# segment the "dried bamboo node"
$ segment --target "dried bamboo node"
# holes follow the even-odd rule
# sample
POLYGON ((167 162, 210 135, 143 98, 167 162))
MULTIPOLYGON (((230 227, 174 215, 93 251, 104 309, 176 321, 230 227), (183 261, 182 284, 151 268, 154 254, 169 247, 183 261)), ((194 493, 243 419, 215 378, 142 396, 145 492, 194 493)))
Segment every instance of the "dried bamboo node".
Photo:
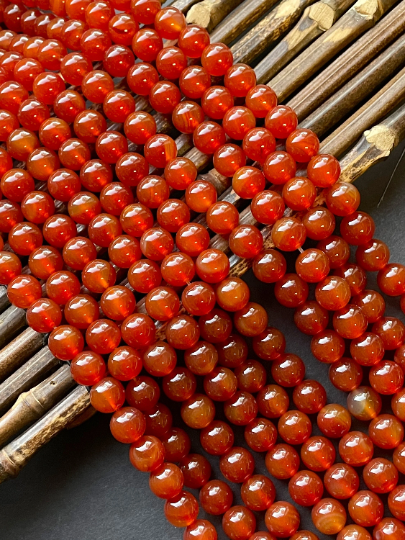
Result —
POLYGON ((214 28, 231 12, 238 6, 241 4, 241 0, 204 0, 194 5, 193 5, 187 14, 186 20, 190 24, 197 24, 207 29, 207 31, 211 33, 214 28))

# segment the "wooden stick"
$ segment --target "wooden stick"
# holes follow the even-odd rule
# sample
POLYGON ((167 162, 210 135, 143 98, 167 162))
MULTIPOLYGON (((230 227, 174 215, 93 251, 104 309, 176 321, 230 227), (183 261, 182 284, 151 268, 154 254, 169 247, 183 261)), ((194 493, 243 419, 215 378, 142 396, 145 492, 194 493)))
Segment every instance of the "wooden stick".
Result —
POLYGON ((4 348, 0 352, 0 380, 3 381, 7 376, 18 368, 42 347, 44 346, 47 340, 47 334, 41 334, 36 332, 30 328, 27 328, 4 348))
POLYGON ((186 13, 192 5, 199 1, 197 0, 176 0, 173 2, 169 2, 168 5, 170 5, 178 9, 184 13, 186 13))
POLYGON ((255 68, 257 79, 259 83, 265 83, 273 77, 291 60, 309 44, 323 33, 331 28, 335 22, 356 0, 322 0, 306 8, 299 22, 255 68))
POLYGON ((405 2, 403 1, 391 11, 376 25, 362 36, 352 45, 340 55, 316 77, 307 83, 303 89, 287 103, 296 113, 300 121, 311 113, 340 88, 399 36, 405 31, 405 2))
POLYGON ((228 44, 235 40, 240 35, 245 31, 256 21, 263 15, 275 4, 277 0, 244 0, 244 2, 239 6, 218 25, 211 35, 211 42, 221 42, 228 44))
POLYGON ((2 412, 10 406, 22 392, 28 390, 40 381, 42 377, 50 372, 54 368, 59 365, 60 361, 54 357, 47 346, 41 349, 29 360, 25 363, 0 385, 0 412, 2 412))
POLYGON ((389 78, 399 67, 405 65, 405 33, 394 43, 387 49, 380 54, 374 61, 369 64, 356 76, 324 103, 301 123, 300 127, 308 128, 316 132, 318 136, 323 136, 330 127, 336 124, 344 118, 352 110, 365 99, 377 88, 389 78))
POLYGON ((206 29, 210 34, 216 26, 230 13, 238 6, 241 4, 242 0, 203 0, 203 1, 193 5, 187 15, 186 19, 189 24, 197 24, 206 29))
POLYGON ((74 390, 30 428, 24 433, 15 439, 0 451, 0 483, 10 478, 17 476, 20 471, 34 454, 44 445, 84 410, 90 404, 89 393, 86 387, 82 386, 77 386, 74 390))
POLYGON ((374 124, 378 122, 405 98, 405 67, 397 75, 366 103, 341 125, 328 137, 321 143, 321 151, 324 153, 331 153, 336 156, 341 155, 354 144, 363 131, 370 128, 374 124))
POLYGON ((0 313, 2 312, 10 306, 10 303, 7 296, 7 288, 4 286, 0 286, 0 313))
POLYGON ((13 437, 20 431, 40 418, 66 394, 75 384, 70 373, 70 366, 66 364, 30 391, 21 394, 13 406, 0 420, 0 447, 13 437))
POLYGON ((396 0, 382 0, 378 3, 374 0, 358 0, 354 6, 346 13, 326 32, 313 43, 267 84, 275 91, 280 101, 282 102, 312 76, 338 53, 360 35, 370 28, 395 4, 396 0))

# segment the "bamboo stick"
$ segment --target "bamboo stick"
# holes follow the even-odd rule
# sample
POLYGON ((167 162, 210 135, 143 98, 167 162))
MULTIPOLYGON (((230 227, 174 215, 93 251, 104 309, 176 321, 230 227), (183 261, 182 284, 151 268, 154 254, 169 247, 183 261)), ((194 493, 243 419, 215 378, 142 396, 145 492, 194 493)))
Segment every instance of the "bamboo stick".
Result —
POLYGON ((0 313, 2 312, 10 306, 10 303, 7 296, 7 290, 5 286, 0 286, 0 313))
POLYGON ((257 79, 259 83, 265 83, 273 77, 291 60, 309 44, 315 39, 331 28, 335 22, 356 0, 322 0, 306 8, 299 22, 255 68, 257 79))
POLYGON ((0 412, 2 412, 12 404, 22 392, 29 389, 40 381, 42 377, 57 366, 60 362, 52 354, 47 346, 41 349, 29 360, 25 363, 0 385, 0 412))
POLYGON ((361 133, 383 118, 387 114, 399 103, 405 98, 405 68, 404 68, 366 103, 341 125, 328 137, 321 143, 321 151, 324 153, 331 153, 336 156, 341 155, 355 143, 361 133))
POLYGON ((189 10, 191 6, 195 4, 199 0, 175 0, 174 2, 170 2, 167 4, 178 9, 184 13, 185 13, 189 10))
POLYGON ((186 19, 189 24, 197 24, 204 28, 211 33, 216 26, 230 13, 241 4, 242 0, 203 0, 203 1, 193 5, 187 15, 186 19))
POLYGON ((0 447, 13 437, 20 431, 40 418, 66 394, 75 384, 70 373, 70 366, 66 364, 49 377, 27 392, 22 393, 12 407, 0 420, 0 447))
POLYGON ((373 28, 368 31, 340 55, 317 76, 306 84, 304 88, 287 103, 296 113, 300 121, 311 113, 340 88, 382 51, 405 31, 405 2, 403 1, 393 9, 373 28))
POLYGON ((26 431, 3 448, 0 452, 0 483, 10 478, 17 476, 20 471, 34 454, 44 445, 60 431, 64 428, 89 405, 89 393, 86 387, 82 386, 78 386, 66 396, 66 397, 48 412, 36 423, 26 431))
POLYGON ((38 333, 30 328, 27 328, 4 348, 0 352, 0 380, 2 381, 8 375, 17 369, 43 346, 44 346, 47 340, 47 335, 38 333))
POLYGON ((296 22, 304 9, 311 4, 314 0, 283 0, 265 17, 233 46, 232 50, 234 57, 234 62, 243 62, 249 64, 258 56, 268 49, 271 43, 275 41, 296 22))
MULTIPOLYGON (((347 115, 353 108, 359 104, 384 82, 401 66, 405 65, 405 33, 394 43, 379 55, 374 61, 369 64, 356 76, 324 103, 301 123, 299 127, 309 128, 321 136, 334 125, 347 115), (326 123, 324 119, 329 119, 326 123)), ((389 108, 389 101, 387 105, 389 108)))
POLYGON ((275 91, 280 101, 284 101, 308 79, 317 72, 338 53, 358 36, 370 28, 395 4, 397 0, 382 0, 378 2, 374 0, 358 0, 350 10, 344 15, 326 32, 313 43, 267 84, 275 91))

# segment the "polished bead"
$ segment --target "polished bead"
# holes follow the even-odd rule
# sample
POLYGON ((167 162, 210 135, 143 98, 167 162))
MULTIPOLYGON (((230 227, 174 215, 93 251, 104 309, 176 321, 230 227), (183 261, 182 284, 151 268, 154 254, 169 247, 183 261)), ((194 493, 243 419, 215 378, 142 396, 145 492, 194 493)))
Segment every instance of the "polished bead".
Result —
POLYGON ((106 365, 101 355, 91 351, 83 351, 76 356, 72 361, 70 366, 73 379, 79 384, 91 386, 97 383, 106 376, 106 365))
POLYGON ((124 407, 113 413, 110 422, 110 430, 115 439, 124 444, 130 444, 139 440, 145 432, 146 424, 144 416, 139 410, 133 407, 124 407))
POLYGON ((209 44, 210 40, 208 32, 203 28, 197 25, 188 24, 180 33, 178 39, 178 44, 181 50, 190 58, 200 58, 206 48, 209 44))
POLYGON ((155 380, 147 376, 139 376, 129 382, 126 388, 126 399, 129 404, 143 412, 152 410, 156 405, 160 397, 160 388, 155 380))
POLYGON ((54 272, 47 280, 46 285, 46 292, 49 298, 56 302, 58 304, 64 305, 73 297, 80 293, 80 283, 76 276, 70 272, 66 271, 54 272))
POLYGON ((268 472, 277 479, 289 479, 297 472, 300 464, 300 459, 296 450, 291 446, 287 444, 277 444, 271 448, 269 452, 266 455, 265 462, 268 472))
POLYGON ((184 486, 194 489, 199 489, 206 485, 211 475, 211 466, 206 458, 199 454, 189 454, 181 459, 180 465, 184 478, 184 486))
POLYGON ((286 262, 284 256, 278 251, 271 249, 263 251, 257 255, 253 262, 253 271, 256 278, 265 283, 272 283, 276 282, 283 277, 286 271, 286 262))
POLYGON ((138 376, 142 368, 142 358, 136 350, 130 347, 122 346, 114 350, 110 355, 108 359, 108 370, 112 376, 121 381, 127 381, 133 379, 138 376))
POLYGON ((241 496, 246 507, 253 511, 263 511, 268 509, 273 504, 276 494, 275 488, 271 480, 264 475, 258 474, 251 477, 244 482, 241 488, 241 496))
POLYGON ((388 517, 382 519, 376 526, 373 531, 373 540, 400 540, 405 534, 405 525, 398 520, 393 518, 388 517))
POLYGON ((191 65, 184 69, 179 80, 179 86, 183 94, 190 99, 200 99, 204 93, 211 85, 211 77, 202 66, 195 65, 191 65))
MULTIPOLYGON (((209 87, 204 90, 201 97, 201 105, 204 112, 208 117, 214 120, 222 120, 228 110, 234 106, 234 98, 230 91, 223 86, 209 86, 209 87)), ((199 74, 201 79, 203 74, 199 74)), ((182 89, 181 82, 181 78, 180 81, 180 86, 182 89)))
POLYGON ((186 529, 183 536, 183 540, 217 540, 217 533, 215 528, 209 521, 205 520, 196 520, 193 524, 189 525, 186 529))
POLYGON ((288 136, 286 142, 286 150, 298 163, 305 163, 309 162, 311 158, 317 154, 319 149, 319 140, 315 133, 308 129, 303 129, 301 128, 291 132, 288 136))
POLYGON ((164 114, 171 114, 179 103, 181 98, 180 92, 177 87, 173 82, 161 80, 155 83, 151 89, 149 95, 150 105, 158 112, 164 114))
POLYGON ((184 290, 182 294, 182 303, 187 312, 195 316, 200 316, 205 315, 211 311, 214 308, 216 300, 215 293, 211 286, 203 282, 192 282, 184 290))
POLYGON ((186 26, 186 20, 184 16, 180 10, 174 7, 168 6, 162 9, 156 14, 154 22, 156 29, 161 37, 167 39, 173 40, 178 38, 181 32, 186 26))
POLYGON ((287 538, 294 534, 298 529, 300 522, 300 517, 298 512, 292 504, 282 501, 274 503, 266 512, 265 517, 265 522, 266 526, 271 533, 280 538, 287 538))
POLYGON ((256 519, 253 513, 249 509, 242 506, 232 506, 224 515, 222 521, 222 526, 225 533, 231 540, 248 540, 254 532, 256 527, 256 519))
POLYGON ((405 339, 405 327, 402 322, 398 319, 393 317, 384 317, 376 321, 372 327, 372 332, 376 333, 382 340, 385 350, 391 350, 396 349, 402 345, 405 339))
POLYGON ((349 412, 342 406, 338 404, 327 404, 319 411, 317 418, 317 423, 319 428, 325 436, 332 438, 339 438, 345 435, 350 430, 351 422, 351 418, 349 412))
POLYGON ((193 396, 182 404, 181 411, 181 415, 184 422, 190 427, 194 429, 202 429, 208 426, 212 421, 215 415, 215 406, 211 399, 204 395, 200 394, 195 394, 193 396))
MULTIPOLYGON (((192 257, 196 257, 208 248, 210 238, 207 230, 203 225, 196 223, 189 223, 182 226, 178 231, 176 235, 176 244, 180 251, 181 251, 192 257)), ((225 277, 227 273, 223 276, 225 277)))
POLYGON ((340 502, 330 498, 322 499, 313 507, 311 514, 312 520, 316 528, 323 534, 331 535, 339 533, 345 525, 347 516, 346 511, 340 502))
POLYGON ((335 228, 335 219, 332 213, 326 208, 317 206, 309 209, 302 218, 302 221, 306 229, 307 235, 310 238, 314 240, 323 240, 331 235, 335 228))
POLYGON ((143 363, 146 371, 151 375, 155 377, 162 377, 171 373, 175 367, 177 362, 177 357, 173 347, 162 341, 157 341, 143 351, 143 363))
POLYGON ((267 418, 277 418, 285 414, 288 408, 289 402, 288 394, 286 392, 282 387, 276 385, 270 384, 261 389, 257 396, 257 402, 260 413, 267 418))
POLYGON ((296 211, 304 211, 312 206, 316 196, 316 189, 310 180, 304 177, 293 177, 284 184, 282 194, 284 200, 287 206, 296 211))
POLYGON ((373 442, 369 436, 359 431, 354 431, 344 434, 339 443, 339 453, 342 459, 348 464, 354 466, 362 466, 369 462, 373 456, 374 450, 373 442))
POLYGON ((86 331, 86 341, 90 349, 100 354, 110 354, 113 350, 117 348, 121 340, 121 333, 119 328, 114 322, 107 319, 100 319, 90 324, 86 331))
POLYGON ((288 489, 291 497, 295 503, 301 506, 312 506, 320 500, 323 494, 323 482, 315 472, 303 470, 295 474, 290 480, 288 485, 288 489))
POLYGON ((384 508, 381 499, 374 492, 364 490, 358 492, 350 499, 348 507, 349 513, 354 522, 360 526, 369 527, 374 526, 382 519, 384 508))
POLYGON ((233 176, 240 168, 245 166, 246 162, 246 157, 243 150, 238 146, 232 143, 228 143, 218 147, 214 154, 213 161, 215 169, 221 174, 228 177, 233 176))
POLYGON ((151 345, 155 340, 155 326, 152 320, 148 315, 139 313, 141 314, 134 314, 127 317, 123 322, 121 328, 122 337, 127 345, 137 348, 142 348, 151 345))
POLYGON ((143 61, 147 62, 151 62, 155 61, 157 56, 159 52, 163 47, 162 39, 157 32, 153 29, 144 27, 140 29, 134 36, 132 40, 132 48, 135 55, 143 61))
POLYGON ((312 157, 307 166, 307 173, 308 177, 316 187, 323 188, 327 188, 333 185, 339 179, 340 173, 340 168, 339 161, 333 156, 329 154, 319 154, 319 155, 312 157))
POLYGON ((254 197, 253 207, 259 211, 260 215, 265 214, 265 221, 258 220, 264 223, 270 222, 274 214, 279 215, 281 213, 281 206, 284 211, 284 206, 270 191, 264 192, 265 180, 263 173, 255 167, 249 166, 243 166, 236 171, 232 180, 232 187, 239 197, 246 199, 250 199, 254 197))
POLYGON ((324 478, 324 484, 326 489, 333 498, 341 500, 347 499, 353 496, 358 490, 360 482, 358 474, 353 467, 345 463, 336 463, 331 465, 326 472, 324 478))
POLYGON ((6 251, 0 251, 0 283, 3 285, 8 285, 13 279, 21 274, 22 265, 20 259, 14 253, 6 251))
POLYGON ((58 359, 67 361, 72 360, 83 350, 84 344, 84 340, 80 331, 74 327, 66 325, 61 325, 52 330, 48 340, 48 346, 52 354, 58 359))
POLYGON ((224 76, 227 71, 233 64, 233 56, 231 51, 224 43, 212 43, 204 48, 201 58, 202 65, 211 76, 218 77, 224 76))
POLYGON ((384 313, 385 309, 385 302, 382 296, 377 292, 370 290, 365 290, 352 298, 352 302, 360 307, 362 311, 369 323, 373 323, 377 321, 381 318, 384 313))
POLYGON ((271 132, 264 128, 259 127, 252 129, 246 133, 243 139, 243 150, 248 157, 254 161, 258 161, 260 163, 264 163, 266 159, 276 148, 276 142, 274 137, 271 132))
POLYGON ((30 275, 25 275, 21 274, 13 279, 8 285, 7 290, 7 295, 10 302, 17 307, 27 309, 37 300, 42 296, 41 286, 37 279, 30 275))
POLYGON ((223 117, 223 127, 227 135, 233 139, 238 140, 242 140, 249 131, 255 127, 256 123, 254 115, 247 107, 235 106, 228 110, 223 117))
POLYGON ((163 444, 158 438, 148 435, 143 436, 131 445, 129 453, 130 461, 135 468, 143 472, 152 472, 159 468, 164 463, 165 452, 163 444))
POLYGON ((349 358, 344 358, 344 357, 332 364, 329 370, 329 376, 330 380, 335 387, 342 391, 349 392, 359 387, 362 381, 363 375, 363 371, 361 367, 357 362, 349 358))
MULTIPOLYGON (((75 91, 71 90, 66 90, 58 94, 53 104, 53 108, 58 117, 65 120, 67 122, 73 122, 79 113, 85 110, 85 102, 82 96, 75 91)), ((48 114, 49 117, 49 111, 48 114)))
POLYGON ((243 447, 233 447, 225 454, 220 457, 220 470, 224 477, 230 482, 239 483, 245 482, 252 475, 254 468, 254 459, 251 453, 243 447))
POLYGON ((274 290, 276 298, 280 304, 285 305, 283 306, 294 308, 303 304, 307 299, 309 291, 308 284, 297 275, 292 273, 290 274, 286 274, 280 279, 277 282, 274 290))
MULTIPOLYGON (((3 227, 3 232, 9 232, 8 241, 11 248, 16 254, 24 256, 29 255, 37 248, 41 246, 43 242, 41 231, 36 225, 26 222, 16 223, 13 227, 12 218, 8 219, 7 227, 3 227)), ((21 212, 19 212, 18 221, 22 221, 23 219, 21 212)))
POLYGON ((292 217, 286 217, 278 220, 274 225, 272 231, 272 240, 277 248, 283 251, 294 251, 300 247, 305 242, 306 236, 305 226, 296 218, 292 217))
POLYGON ((334 447, 330 441, 330 440, 320 436, 313 436, 305 441, 301 448, 301 458, 304 465, 310 470, 318 472, 328 470, 334 462, 336 454, 334 447))
POLYGON ((108 288, 104 291, 100 300, 100 306, 106 316, 111 319, 121 321, 134 312, 136 303, 133 293, 126 287, 116 285, 108 288))
POLYGON ((193 142, 195 147, 202 152, 208 154, 213 154, 221 146, 225 143, 226 139, 225 131, 218 123, 208 120, 201 123, 195 130, 193 134, 193 142))
POLYGON ((387 449, 391 449, 397 447, 402 441, 404 437, 404 428, 402 422, 395 416, 388 414, 383 414, 376 417, 369 423, 369 435, 373 443, 380 448, 387 449))
POLYGON ((218 361, 218 354, 214 346, 208 342, 200 341, 193 346, 185 351, 185 356, 184 356, 186 365, 190 370, 193 373, 197 375, 205 375, 211 372, 215 367, 218 361))
POLYGON ((229 269, 229 258, 222 252, 215 249, 207 249, 200 253, 196 261, 196 273, 201 279, 209 283, 217 283, 223 280, 227 276, 229 269))
POLYGON ((384 458, 375 458, 365 465, 363 472, 363 479, 369 489, 375 493, 387 493, 393 490, 398 482, 398 471, 392 462, 384 458))
POLYGON ((338 182, 326 190, 325 197, 326 205, 333 214, 339 216, 348 216, 356 211, 360 203, 360 195, 358 189, 352 184, 344 182, 338 182))

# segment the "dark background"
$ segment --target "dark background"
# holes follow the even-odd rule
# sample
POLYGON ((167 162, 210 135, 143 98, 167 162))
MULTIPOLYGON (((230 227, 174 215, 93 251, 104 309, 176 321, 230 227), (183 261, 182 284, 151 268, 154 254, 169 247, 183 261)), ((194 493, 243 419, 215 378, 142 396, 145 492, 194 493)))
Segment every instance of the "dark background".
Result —
MULTIPOLYGON (((5 540, 70 540, 76 538, 88 540, 150 540, 164 537, 171 540, 181 540, 184 530, 176 529, 166 522, 163 512, 164 502, 153 496, 148 487, 148 475, 137 471, 129 464, 128 447, 115 441, 108 430, 109 416, 98 414, 82 425, 60 434, 38 453, 16 479, 0 485, 0 539, 5 540)), ((384 200, 378 208, 378 203, 386 185, 405 148, 403 142, 387 160, 372 168, 356 183, 362 195, 361 209, 370 212, 376 223, 376 237, 389 244, 392 261, 405 263, 405 191, 403 187, 405 176, 405 158, 400 162, 384 200)), ((293 312, 278 305, 274 299, 271 286, 258 282, 251 271, 244 277, 251 288, 252 299, 265 306, 269 315, 269 324, 277 327, 285 333, 287 341, 287 351, 301 355, 306 365, 306 378, 316 378, 327 388, 328 402, 346 403, 346 395, 333 387, 328 378, 328 368, 313 358, 309 349, 310 338, 301 334, 293 324, 293 312)), ((299 508, 302 519, 300 528, 313 530, 309 509, 299 508)), ((275 481, 278 499, 290 500, 286 482, 275 481)), ((398 299, 387 299, 387 314, 401 316, 398 299)), ((264 455, 255 454, 256 472, 267 473, 264 464, 264 455)), ((217 458, 210 457, 214 477, 221 478, 217 458)), ((240 503, 240 486, 233 484, 235 503, 240 503)), ((192 441, 192 451, 200 452, 196 433, 192 441)), ((236 444, 243 444, 243 432, 236 430, 236 444)), ((179 414, 174 412, 174 425, 183 426, 179 414)), ((224 538, 219 519, 215 518, 219 537, 224 538)), ((262 514, 257 516, 260 529, 265 530, 262 514)), ((370 275, 368 285, 375 288, 375 275, 370 275)), ((366 430, 367 426, 354 423, 353 428, 366 430)), ((389 400, 384 406, 383 413, 389 405, 389 400)), ((315 424, 313 434, 319 433, 315 424)), ((403 476, 399 483, 405 483, 403 476)), ((318 533, 319 538, 326 538, 318 533)))

